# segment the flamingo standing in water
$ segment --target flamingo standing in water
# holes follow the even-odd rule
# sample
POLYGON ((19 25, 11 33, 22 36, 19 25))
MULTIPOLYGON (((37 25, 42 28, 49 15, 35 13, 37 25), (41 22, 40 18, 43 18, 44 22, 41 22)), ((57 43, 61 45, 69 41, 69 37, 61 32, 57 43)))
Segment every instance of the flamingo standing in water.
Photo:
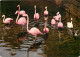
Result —
POLYGON ((43 28, 44 33, 48 33, 49 31, 50 30, 46 27, 47 23, 47 20, 45 20, 45 25, 44 30, 43 28))
MULTIPOLYGON (((47 19, 49 19, 45 17, 45 28, 43 29, 44 33, 48 33, 49 31, 50 30, 46 27, 47 23, 47 19)), ((47 5, 45 8, 46 10, 44 12, 44 16, 48 16, 47 5)))
POLYGON ((35 10, 34 19, 37 20, 39 20, 39 16, 40 18, 39 13, 36 13, 36 5, 34 6, 35 10))
POLYGON ((48 16, 47 6, 45 7, 44 16, 48 16))
MULTIPOLYGON (((50 29, 46 27, 47 25, 47 18, 45 18, 45 25, 43 31, 45 33, 44 35, 45 45, 46 43, 46 39, 47 41, 49 30, 50 29)), ((46 47, 47 47, 47 46, 46 45, 46 47)))
POLYGON ((54 26, 55 26, 56 22, 53 16, 53 19, 51 21, 51 25, 54 26))
POLYGON ((10 22, 14 19, 10 18, 6 18, 5 20, 5 15, 2 15, 3 19, 3 23, 11 25, 10 24, 10 22))
POLYGON ((19 7, 19 11, 15 11, 17 12, 15 14, 19 13, 18 14, 16 21, 16 24, 18 24, 22 26, 24 26, 27 22, 25 17, 20 17, 22 18, 18 19, 19 17, 19 15, 21 15, 25 14, 25 11, 21 10, 23 11, 20 11, 20 5, 16 6, 19 7))
POLYGON ((26 17, 27 17, 27 31, 30 35, 31 34, 35 36, 35 41, 36 43, 37 36, 38 34, 42 34, 38 28, 34 27, 29 30, 28 26, 29 22, 29 18, 27 14, 22 15, 26 17))
POLYGON ((60 32, 63 27, 63 23, 61 21, 61 15, 59 13, 60 17, 59 16, 60 19, 58 24, 57 24, 59 31, 58 30, 59 34, 59 40, 61 40, 61 32, 60 32))
POLYGON ((10 24, 10 22, 14 19, 10 18, 6 18, 5 20, 5 15, 2 15, 3 19, 3 23, 10 24))
POLYGON ((62 29, 63 27, 63 23, 61 21, 61 15, 59 13, 59 18, 60 18, 59 22, 57 26, 58 26, 58 29, 62 29))

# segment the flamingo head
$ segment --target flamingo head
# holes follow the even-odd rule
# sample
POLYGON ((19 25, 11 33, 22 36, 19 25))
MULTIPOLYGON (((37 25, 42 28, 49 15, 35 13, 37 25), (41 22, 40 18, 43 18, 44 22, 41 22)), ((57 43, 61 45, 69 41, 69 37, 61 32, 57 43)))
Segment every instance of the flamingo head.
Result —
POLYGON ((2 17, 5 17, 5 15, 2 15, 2 17))
POLYGON ((17 7, 20 7, 20 5, 17 5, 17 7))
POLYGON ((19 11, 16 11, 15 14, 19 13, 19 11))
POLYGON ((47 6, 44 8, 47 9, 47 6))
POLYGON ((36 10, 36 5, 34 7, 36 10))

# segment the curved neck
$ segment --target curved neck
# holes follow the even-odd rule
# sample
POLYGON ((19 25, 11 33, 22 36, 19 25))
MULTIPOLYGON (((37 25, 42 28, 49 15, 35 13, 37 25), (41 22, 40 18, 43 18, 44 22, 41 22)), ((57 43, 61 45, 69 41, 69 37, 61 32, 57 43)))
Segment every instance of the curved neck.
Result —
POLYGON ((61 21, 61 16, 60 18, 60 23, 61 21))
POLYGON ((36 13, 36 7, 35 9, 35 15, 36 13))
POLYGON ((72 24, 72 19, 71 22, 72 24))
POLYGON ((5 15, 3 18, 3 22, 5 22, 5 15))
POLYGON ((29 23, 29 17, 27 15, 27 31, 29 34, 29 25, 28 27, 29 23))
POLYGON ((18 22, 19 14, 20 10, 20 6, 19 9, 18 15, 16 21, 17 24, 18 22))

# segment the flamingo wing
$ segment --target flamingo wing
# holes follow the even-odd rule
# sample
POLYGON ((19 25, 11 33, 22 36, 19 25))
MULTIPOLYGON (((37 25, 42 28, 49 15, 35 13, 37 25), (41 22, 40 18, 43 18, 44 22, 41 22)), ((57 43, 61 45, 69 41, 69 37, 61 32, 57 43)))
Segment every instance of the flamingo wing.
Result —
POLYGON ((5 23, 10 23, 10 21, 14 20, 11 18, 6 18, 4 22, 5 23))
POLYGON ((33 35, 42 34, 39 29, 38 29, 35 27, 32 28, 28 31, 33 35))
POLYGON ((27 23, 26 18, 25 17, 21 17, 20 19, 19 17, 18 23, 19 25, 23 25, 27 23))

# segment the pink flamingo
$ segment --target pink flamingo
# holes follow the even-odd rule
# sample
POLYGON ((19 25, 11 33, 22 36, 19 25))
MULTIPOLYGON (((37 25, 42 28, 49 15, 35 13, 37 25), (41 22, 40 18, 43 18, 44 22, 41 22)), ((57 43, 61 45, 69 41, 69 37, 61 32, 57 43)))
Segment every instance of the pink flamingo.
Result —
POLYGON ((60 32, 63 27, 63 23, 61 21, 61 15, 59 13, 58 15, 60 19, 58 24, 57 24, 59 31, 58 30, 59 34, 59 40, 61 40, 61 32, 60 32))
POLYGON ((55 26, 54 25, 56 24, 56 22, 53 18, 51 21, 51 25, 55 26))
POLYGON ((58 21, 60 21, 58 20, 62 17, 61 16, 58 11, 56 14, 56 16, 54 16, 55 20, 58 21))
POLYGON ((61 21, 61 17, 60 20, 58 24, 58 28, 62 28, 63 27, 63 23, 61 21))
POLYGON ((25 14, 25 11, 21 10, 23 11, 20 11, 20 5, 16 6, 19 7, 19 11, 15 11, 17 12, 15 14, 19 13, 18 14, 16 21, 16 24, 18 24, 22 26, 26 24, 27 22, 25 17, 21 17, 18 21, 19 15, 21 15, 25 14))
POLYGON ((19 15, 22 15, 27 13, 23 10, 19 11, 21 12, 17 11, 16 10, 15 14, 19 13, 19 15))
POLYGON ((14 19, 10 18, 6 18, 5 20, 5 15, 2 15, 3 19, 3 23, 7 24, 11 24, 9 23, 14 19))
POLYGON ((40 34, 42 34, 38 28, 34 27, 29 30, 28 26, 29 22, 29 18, 27 14, 22 15, 26 17, 27 17, 27 31, 30 35, 31 34, 35 36, 35 41, 37 39, 37 35, 40 34))
POLYGON ((36 5, 34 6, 35 10, 34 19, 37 20, 38 20, 40 16, 39 17, 39 13, 36 13, 36 5))
POLYGON ((45 7, 46 11, 45 9, 44 14, 46 17, 48 15, 47 6, 45 7))
POLYGON ((48 33, 49 31, 50 30, 46 27, 47 23, 47 20, 45 20, 45 28, 43 29, 44 33, 48 33))
POLYGON ((58 23, 59 19, 59 16, 57 15, 58 16, 54 16, 55 19, 58 23))

